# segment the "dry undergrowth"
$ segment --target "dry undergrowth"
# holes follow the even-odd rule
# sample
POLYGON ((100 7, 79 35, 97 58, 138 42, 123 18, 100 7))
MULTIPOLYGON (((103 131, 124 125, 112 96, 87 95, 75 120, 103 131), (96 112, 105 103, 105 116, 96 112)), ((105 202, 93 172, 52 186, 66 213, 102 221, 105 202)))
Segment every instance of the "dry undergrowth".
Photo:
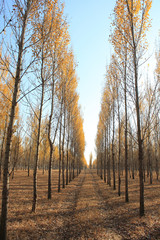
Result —
POLYGON ((124 179, 122 179, 122 195, 118 198, 117 191, 112 191, 112 187, 107 186, 96 174, 95 170, 90 171, 82 172, 79 177, 74 179, 68 186, 59 193, 57 192, 58 172, 54 170, 52 176, 53 180, 52 187, 52 199, 47 201, 47 172, 44 176, 39 170, 38 175, 38 200, 36 213, 31 213, 32 195, 32 175, 27 178, 27 172, 23 171, 15 171, 15 179, 10 179, 10 189, 8 215, 8 239, 38 240, 43 239, 51 240, 72 239, 104 239, 108 240, 113 239, 117 240, 124 239, 128 240, 130 239, 149 240, 160 239, 160 182, 154 179, 153 184, 145 183, 145 216, 139 219, 139 198, 138 175, 135 180, 129 179, 129 203, 124 203, 124 179))

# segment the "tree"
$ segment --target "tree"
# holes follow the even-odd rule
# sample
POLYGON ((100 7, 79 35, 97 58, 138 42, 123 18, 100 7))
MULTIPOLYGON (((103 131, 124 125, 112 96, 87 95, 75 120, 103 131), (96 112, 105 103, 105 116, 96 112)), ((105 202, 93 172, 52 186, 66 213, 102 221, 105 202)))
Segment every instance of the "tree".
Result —
POLYGON ((152 1, 142 0, 135 0, 137 1, 129 0, 121 0, 116 2, 116 6, 114 10, 115 14, 116 20, 119 24, 117 29, 117 33, 115 41, 119 43, 119 38, 123 39, 128 45, 128 50, 131 54, 132 61, 133 65, 133 74, 134 78, 135 96, 136 114, 137 124, 137 133, 139 153, 139 168, 140 190, 140 216, 144 216, 144 194, 143 171, 143 142, 141 134, 140 110, 139 97, 138 78, 139 62, 142 57, 142 53, 146 49, 146 45, 144 41, 145 40, 146 32, 150 26, 149 19, 149 11, 151 7, 152 1))
POLYGON ((92 169, 92 160, 93 156, 92 158, 92 153, 90 153, 89 162, 89 168, 92 169))
POLYGON ((8 178, 9 157, 13 128, 15 113, 17 102, 17 100, 22 73, 22 58, 24 55, 24 42, 27 25, 27 21, 29 17, 31 10, 33 10, 34 4, 35 1, 29 0, 23 2, 17 1, 15 3, 15 19, 17 23, 15 25, 15 29, 21 34, 18 36, 16 36, 18 40, 17 42, 17 46, 18 52, 16 62, 16 69, 15 74, 11 72, 9 68, 7 69, 14 79, 14 83, 11 107, 9 120, 8 123, 6 135, 6 141, 5 154, 3 170, 3 180, 2 201, 1 221, 0 230, 0 238, 4 240, 7 239, 7 209, 8 203, 9 185, 8 178))
MULTIPOLYGON (((37 79, 40 79, 39 84, 41 88, 40 93, 40 102, 39 111, 37 116, 38 122, 38 130, 36 148, 34 168, 33 179, 33 184, 34 188, 33 193, 33 199, 32 210, 34 213, 36 209, 37 193, 37 170, 39 154, 40 136, 42 113, 45 96, 45 87, 49 80, 50 76, 51 66, 53 71, 54 66, 52 66, 54 60, 51 62, 53 55, 51 55, 51 47, 55 46, 51 40, 56 31, 55 26, 54 18, 56 18, 57 0, 52 2, 48 1, 42 1, 41 5, 34 17, 34 21, 32 21, 33 28, 35 33, 32 38, 33 46, 33 53, 37 59, 35 67, 37 79)), ((53 113, 54 86, 54 82, 52 82, 52 94, 51 113, 49 121, 49 132, 48 136, 50 141, 50 123, 53 113)), ((50 156, 50 164, 52 160, 52 155, 53 149, 50 142, 51 149, 50 156)), ((54 77, 52 74, 52 80, 54 77)), ((51 73, 55 74, 55 72, 51 73)), ((49 178, 50 180, 50 175, 49 178)), ((50 190, 49 193, 50 195, 50 190)))
POLYGON ((61 81, 60 76, 60 72, 62 68, 63 62, 65 61, 65 57, 63 53, 67 46, 69 42, 68 27, 66 22, 63 18, 63 8, 62 4, 59 8, 58 3, 58 1, 54 1, 54 6, 53 10, 54 14, 53 25, 53 29, 51 32, 51 40, 52 38, 50 53, 52 69, 51 68, 52 71, 50 83, 51 93, 51 104, 50 113, 48 121, 48 138, 50 146, 49 169, 48 167, 48 199, 52 198, 51 197, 51 179, 52 159, 53 151, 54 151, 53 147, 56 137, 58 129, 59 122, 60 120, 60 115, 58 118, 55 130, 55 131, 52 137, 51 132, 53 121, 53 117, 55 113, 54 111, 56 87, 57 83, 59 85, 58 81, 61 81))

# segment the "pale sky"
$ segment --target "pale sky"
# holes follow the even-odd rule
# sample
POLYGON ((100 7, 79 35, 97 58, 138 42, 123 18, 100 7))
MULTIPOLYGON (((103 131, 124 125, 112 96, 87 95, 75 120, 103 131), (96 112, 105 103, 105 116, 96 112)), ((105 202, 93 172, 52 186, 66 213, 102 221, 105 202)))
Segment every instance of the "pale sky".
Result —
MULTIPOLYGON (((111 53, 111 46, 109 42, 110 26, 111 21, 110 16, 112 13, 116 0, 65 0, 65 13, 70 26, 69 31, 71 38, 71 42, 76 61, 78 62, 77 72, 79 79, 78 93, 80 97, 79 102, 82 109, 82 114, 84 121, 84 129, 86 144, 85 156, 88 163, 90 153, 92 152, 94 158, 96 157, 94 149, 95 149, 95 142, 98 120, 98 116, 100 111, 101 95, 104 84, 104 77, 106 70, 106 65, 108 65, 111 53)), ((160 29, 160 0, 153 0, 153 4, 150 13, 152 20, 152 29, 150 29, 148 36, 151 52, 153 52, 156 40, 158 37, 158 29, 160 29)))

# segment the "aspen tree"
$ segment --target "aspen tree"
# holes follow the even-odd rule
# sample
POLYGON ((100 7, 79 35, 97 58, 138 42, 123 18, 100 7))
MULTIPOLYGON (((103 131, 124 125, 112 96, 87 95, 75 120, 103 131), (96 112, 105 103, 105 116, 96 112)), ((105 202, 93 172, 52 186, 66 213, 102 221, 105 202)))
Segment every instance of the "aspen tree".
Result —
POLYGON ((72 137, 71 150, 73 158, 72 159, 72 174, 73 180, 75 177, 75 170, 77 167, 77 174, 79 174, 81 166, 82 165, 84 164, 83 159, 84 159, 85 141, 83 127, 83 120, 80 113, 80 108, 78 105, 78 101, 75 105, 72 117, 72 137))
POLYGON ((76 94, 77 82, 77 78, 75 74, 75 69, 76 65, 74 61, 73 51, 72 53, 71 49, 66 55, 67 61, 65 69, 66 69, 65 73, 65 77, 66 81, 65 88, 64 104, 66 117, 66 123, 64 123, 64 125, 66 128, 66 130, 64 129, 67 133, 67 151, 66 170, 66 184, 68 184, 68 172, 69 164, 68 153, 70 138, 70 129, 71 119, 71 115, 73 111, 74 105, 78 99, 78 95, 76 94))
POLYGON ((55 103, 54 102, 55 100, 56 86, 60 80, 59 73, 61 70, 66 57, 64 52, 69 43, 69 39, 68 28, 66 21, 63 18, 63 5, 58 6, 58 1, 54 1, 54 6, 53 10, 54 12, 53 27, 52 25, 53 30, 52 30, 50 35, 51 41, 50 51, 51 61, 52 68, 51 69, 52 71, 50 83, 51 89, 51 102, 50 113, 48 121, 48 138, 50 146, 49 169, 48 167, 48 199, 52 198, 51 197, 51 175, 52 163, 52 159, 54 148, 53 146, 55 141, 58 129, 59 121, 60 121, 60 117, 58 117, 56 127, 53 136, 51 136, 51 132, 53 119, 54 115, 54 107, 55 103))
POLYGON ((61 164, 62 158, 62 140, 61 142, 62 136, 62 117, 63 103, 63 99, 61 94, 60 112, 60 119, 59 134, 59 167, 58 182, 58 192, 60 192, 61 188, 61 171, 62 171, 61 167, 62 163, 61 164))
POLYGON ((35 15, 33 20, 32 23, 34 30, 35 34, 32 37, 32 42, 34 43, 33 48, 33 53, 37 59, 38 68, 37 65, 35 66, 36 70, 36 75, 37 75, 40 82, 40 88, 41 86, 40 95, 40 103, 38 115, 37 114, 38 120, 38 130, 36 148, 34 167, 33 180, 33 197, 32 210, 34 213, 36 209, 37 197, 37 171, 39 155, 40 137, 41 127, 42 115, 43 107, 45 96, 45 90, 46 84, 49 80, 51 68, 50 54, 50 50, 52 37, 52 33, 55 29, 54 28, 54 23, 55 11, 57 0, 56 0, 52 2, 50 1, 42 1, 42 3, 39 9, 35 15))
POLYGON ((18 44, 17 49, 18 47, 18 51, 16 65, 16 69, 15 74, 11 74, 14 79, 14 88, 13 92, 12 99, 10 114, 7 128, 6 139, 5 155, 4 162, 3 180, 2 201, 1 221, 0 228, 0 238, 3 240, 7 239, 7 208, 8 204, 9 184, 8 178, 9 170, 8 172, 9 162, 9 157, 13 128, 15 113, 17 102, 17 100, 21 78, 22 66, 22 58, 24 55, 24 42, 26 31, 28 18, 29 18, 31 10, 33 10, 32 6, 33 7, 35 7, 34 2, 37 2, 32 0, 28 0, 23 2, 17 1, 15 3, 15 16, 17 23, 15 27, 16 29, 16 26, 19 33, 20 33, 19 38, 16 36, 18 40, 17 42, 18 44))
POLYGON ((107 166, 107 184, 111 185, 110 176, 110 140, 108 137, 108 131, 106 130, 109 130, 108 123, 110 120, 111 101, 111 97, 110 92, 108 86, 108 84, 105 85, 107 86, 105 86, 102 98, 101 106, 101 110, 99 116, 99 120, 97 130, 96 142, 97 156, 97 174, 100 175, 100 176, 102 180, 104 174, 104 180, 105 182, 106 180, 106 164, 107 166), (104 171, 104 173, 103 175, 102 172, 102 167, 104 171))
POLYGON ((118 67, 118 60, 113 54, 112 59, 112 63, 114 71, 113 70, 114 76, 113 74, 114 78, 116 91, 117 109, 118 123, 118 194, 120 197, 121 193, 121 130, 122 126, 121 121, 120 102, 120 86, 121 88, 120 81, 120 71, 118 67))
POLYGON ((127 18, 124 22, 123 18, 125 20, 126 16, 125 8, 122 3, 117 3, 117 5, 114 10, 114 14, 115 19, 113 21, 114 30, 111 36, 111 41, 114 47, 115 53, 118 55, 119 65, 122 65, 122 73, 124 93, 125 114, 125 201, 127 202, 129 201, 128 192, 128 138, 127 134, 128 130, 128 115, 127 96, 127 66, 128 52, 127 47, 128 49, 128 43, 126 38, 126 34, 128 27, 128 23, 127 18))
POLYGON ((116 6, 114 10, 117 24, 118 22, 117 33, 115 36, 115 42, 120 42, 119 38, 123 39, 128 45, 128 50, 131 54, 132 61, 133 65, 134 80, 136 109, 137 125, 137 133, 139 152, 139 169, 140 191, 140 216, 144 216, 144 194, 143 171, 143 142, 141 134, 140 110, 139 101, 138 75, 140 54, 142 54, 141 51, 145 50, 146 46, 145 38, 146 36, 146 32, 150 26, 149 17, 149 11, 152 5, 152 1, 142 0, 121 0, 116 2, 116 6))
POLYGON ((110 93, 110 97, 112 120, 112 152, 112 160, 113 178, 113 188, 114 190, 116 189, 116 185, 115 164, 115 105, 117 96, 116 95, 116 80, 114 76, 116 76, 114 67, 111 65, 113 65, 113 61, 112 60, 108 70, 106 77, 106 81, 108 86, 108 89, 110 93))

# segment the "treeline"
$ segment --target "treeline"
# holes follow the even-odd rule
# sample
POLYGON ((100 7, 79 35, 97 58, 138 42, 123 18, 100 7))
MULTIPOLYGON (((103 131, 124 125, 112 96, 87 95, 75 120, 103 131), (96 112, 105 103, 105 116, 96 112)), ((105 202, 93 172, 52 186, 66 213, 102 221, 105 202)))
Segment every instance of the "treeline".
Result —
POLYGON ((37 195, 37 168, 42 169, 42 174, 46 169, 48 172, 48 199, 51 199, 51 176, 53 168, 58 168, 59 172, 58 191, 65 187, 75 176, 79 174, 82 168, 86 163, 84 157, 85 141, 83 127, 83 120, 78 102, 79 97, 77 92, 78 78, 76 72, 76 64, 73 52, 70 46, 70 38, 68 30, 68 25, 64 13, 64 5, 58 0, 32 0, 22 1, 17 0, 13 1, 1 1, 0 10, 0 20, 3 25, 0 31, 0 111, 1 118, 0 123, 0 179, 3 173, 2 205, 0 229, 0 239, 6 239, 7 219, 7 212, 9 188, 9 176, 14 174, 15 168, 26 169, 29 177, 31 168, 33 171, 33 194, 32 211, 36 211, 37 195))
POLYGON ((112 26, 110 38, 114 51, 111 57, 110 63, 106 70, 105 83, 102 96, 101 109, 99 116, 99 121, 97 131, 96 143, 97 155, 97 173, 110 187, 112 183, 113 190, 118 189, 118 195, 121 196, 121 181, 123 170, 125 173, 125 201, 129 202, 128 185, 128 177, 135 178, 135 173, 139 172, 140 198, 140 216, 144 216, 144 182, 148 177, 151 185, 153 180, 153 172, 156 172, 156 179, 159 180, 160 148, 160 117, 159 113, 160 107, 159 103, 160 59, 160 48, 155 52, 156 65, 153 76, 146 66, 146 57, 148 45, 146 39, 146 32, 150 29, 149 11, 151 7, 152 1, 140 0, 121 0, 116 2, 112 17, 112 26))

